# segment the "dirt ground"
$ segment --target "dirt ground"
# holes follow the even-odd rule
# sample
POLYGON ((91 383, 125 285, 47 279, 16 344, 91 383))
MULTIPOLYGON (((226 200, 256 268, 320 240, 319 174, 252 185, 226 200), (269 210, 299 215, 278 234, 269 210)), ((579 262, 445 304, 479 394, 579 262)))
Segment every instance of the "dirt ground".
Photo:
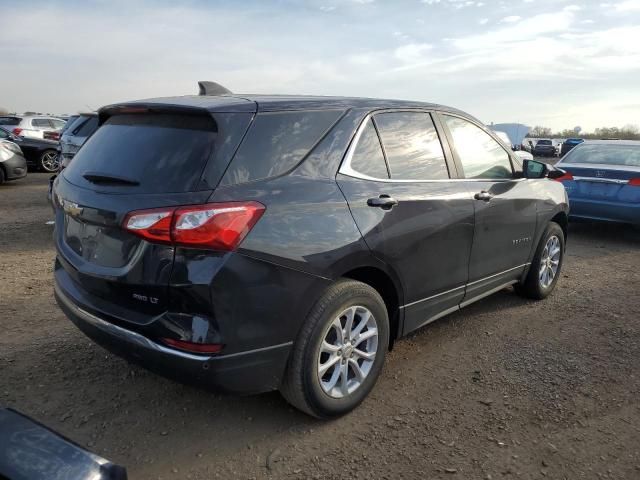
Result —
POLYGON ((629 227, 592 224, 571 224, 565 267, 556 292, 544 302, 527 301, 506 290, 441 320, 398 342, 388 357, 385 369, 371 396, 352 414, 331 422, 315 421, 289 407, 277 392, 251 397, 220 396, 165 380, 109 354, 83 336, 57 308, 52 295, 52 227, 44 223, 53 217, 46 201, 47 174, 30 174, 29 178, 0 187, 0 405, 14 407, 111 460, 127 466, 131 479, 304 478, 550 479, 639 479, 640 471, 640 232, 629 227))

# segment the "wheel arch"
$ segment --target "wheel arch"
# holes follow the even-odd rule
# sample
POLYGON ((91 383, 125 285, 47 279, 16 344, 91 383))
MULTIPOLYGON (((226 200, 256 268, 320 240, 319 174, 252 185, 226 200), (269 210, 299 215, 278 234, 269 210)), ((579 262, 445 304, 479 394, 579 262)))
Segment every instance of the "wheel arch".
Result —
POLYGON ((393 348, 394 341, 401 336, 403 320, 403 311, 400 307, 403 303, 403 299, 402 290, 398 281, 393 274, 381 268, 369 265, 356 267, 342 273, 341 277, 359 281, 368 285, 375 289, 381 296, 386 305, 390 323, 389 350, 393 348))
POLYGON ((566 247, 566 243, 568 235, 568 216, 566 212, 560 211, 553 216, 550 221, 559 224, 563 231, 565 239, 565 249, 566 247))

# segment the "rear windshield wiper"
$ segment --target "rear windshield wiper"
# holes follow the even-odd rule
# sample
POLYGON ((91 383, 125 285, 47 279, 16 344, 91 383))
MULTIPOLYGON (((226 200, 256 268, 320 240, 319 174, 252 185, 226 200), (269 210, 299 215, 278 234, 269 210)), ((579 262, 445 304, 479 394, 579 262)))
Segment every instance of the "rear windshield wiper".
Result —
POLYGON ((115 184, 136 186, 139 185, 139 181, 132 179, 120 176, 116 176, 111 174, 96 172, 87 172, 83 174, 83 178, 84 178, 90 182, 97 184, 115 184))

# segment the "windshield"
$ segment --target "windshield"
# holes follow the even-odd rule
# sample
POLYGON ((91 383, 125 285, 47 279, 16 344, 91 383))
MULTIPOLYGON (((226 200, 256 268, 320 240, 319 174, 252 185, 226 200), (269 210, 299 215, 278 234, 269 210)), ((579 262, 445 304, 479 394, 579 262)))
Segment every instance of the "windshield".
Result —
POLYGON ((583 164, 601 164, 625 166, 640 167, 640 143, 637 145, 596 145, 582 144, 574 148, 565 158, 562 163, 583 164))

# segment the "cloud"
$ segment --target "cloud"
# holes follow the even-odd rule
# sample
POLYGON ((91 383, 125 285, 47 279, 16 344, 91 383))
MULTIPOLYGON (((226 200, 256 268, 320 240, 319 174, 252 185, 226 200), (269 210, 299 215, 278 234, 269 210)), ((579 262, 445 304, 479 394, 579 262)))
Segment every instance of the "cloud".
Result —
POLYGON ((487 18, 480 18, 482 19, 478 20, 478 24, 483 25, 487 24, 489 21, 489 19, 487 18))
POLYGON ((513 15, 512 16, 508 16, 501 19, 501 22, 504 23, 514 23, 519 22, 522 18, 521 16, 513 15))
POLYGON ((640 11, 640 1, 636 0, 628 0, 616 4, 614 8, 619 12, 629 12, 640 11))
POLYGON ((432 49, 432 45, 426 44, 410 44, 404 45, 395 49, 394 54, 395 58, 405 63, 413 63, 424 60, 424 53, 432 49))
POLYGON ((582 10, 582 7, 578 5, 572 4, 574 5, 569 5, 564 7, 562 10, 566 12, 576 12, 582 10))

